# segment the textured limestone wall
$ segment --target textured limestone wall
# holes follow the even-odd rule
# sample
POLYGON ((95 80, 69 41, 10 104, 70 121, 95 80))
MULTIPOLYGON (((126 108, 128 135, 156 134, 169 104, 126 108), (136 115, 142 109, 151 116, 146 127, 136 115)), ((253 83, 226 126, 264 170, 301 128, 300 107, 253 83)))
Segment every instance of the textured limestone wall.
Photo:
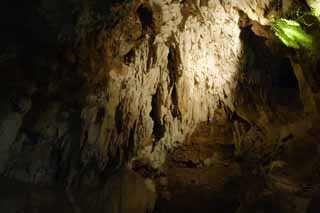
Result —
MULTIPOLYGON (((51 3, 51 1, 44 1, 36 7, 40 10, 33 10, 34 16, 41 18, 57 39, 48 43, 62 43, 66 48, 62 53, 61 58, 42 55, 35 59, 35 64, 42 69, 49 69, 49 73, 61 73, 60 77, 48 78, 48 88, 40 92, 49 99, 58 93, 66 103, 71 98, 82 103, 80 111, 81 116, 80 135, 81 161, 85 167, 92 161, 99 162, 97 166, 100 171, 110 167, 118 167, 133 157, 147 162, 157 169, 164 162, 166 152, 183 141, 192 130, 201 122, 210 121, 214 116, 215 107, 223 103, 233 110, 235 90, 241 68, 244 62, 244 47, 239 26, 241 12, 247 14, 249 18, 263 24, 267 24, 271 17, 276 14, 272 1, 161 1, 151 0, 149 1, 124 1, 119 3, 115 1, 105 4, 101 1, 72 1, 51 3), (75 85, 73 91, 67 92, 70 83, 75 85), (72 77, 73 71, 82 77, 72 77), (44 60, 55 66, 47 66, 44 60), (65 13, 69 8, 73 13, 65 13), (85 85, 79 89, 78 84, 85 85), (80 79, 86 79, 84 84, 80 79)), ((61 106, 56 113, 68 123, 68 115, 76 110, 61 106)), ((32 33, 42 29, 42 25, 28 25, 32 33)), ((46 136, 46 130, 36 127, 30 127, 37 133, 46 136)), ((49 141, 65 141, 51 133, 49 141)), ((53 121, 51 132, 55 132, 59 127, 53 121)), ((53 38, 43 35, 43 42, 53 38)), ((63 149, 68 142, 63 142, 59 149, 63 149)))
POLYGON ((227 12, 219 2, 209 1, 206 6, 195 2, 188 2, 184 3, 165 1, 158 2, 151 1, 145 3, 123 20, 107 35, 101 35, 101 49, 106 52, 99 66, 106 77, 107 85, 101 99, 97 101, 97 94, 88 97, 90 103, 83 112, 83 118, 88 136, 86 141, 82 141, 88 149, 95 147, 99 152, 98 156, 107 161, 107 154, 111 147, 121 144, 125 147, 134 147, 138 155, 149 158, 151 164, 156 168, 164 162, 166 151, 182 142, 189 132, 193 130, 199 122, 210 121, 219 102, 225 102, 229 107, 233 108, 233 92, 236 85, 237 73, 241 65, 242 55, 242 45, 240 39, 240 30, 238 26, 239 14, 234 8, 227 12), (94 104, 95 100, 99 104, 94 104))
MULTIPOLYGON (((215 110, 222 106, 233 112, 234 138, 230 137, 225 143, 235 147, 235 158, 242 158, 242 165, 251 165, 243 171, 265 167, 265 162, 271 163, 271 171, 278 167, 288 168, 284 162, 275 160, 273 153, 275 144, 277 149, 289 147, 288 155, 293 159, 300 153, 300 144, 307 144, 307 155, 298 157, 301 162, 310 162, 303 173, 312 173, 318 157, 316 116, 319 108, 319 61, 309 61, 309 55, 302 56, 282 45, 268 28, 271 20, 288 12, 299 1, 247 0, 184 0, 140 0, 130 1, 80 0, 58 1, 44 0, 28 5, 28 10, 19 10, 22 14, 7 28, 19 30, 4 34, 6 38, 16 35, 7 45, 8 52, 0 55, 0 68, 3 72, 0 93, 3 94, 7 85, 15 92, 22 90, 15 86, 27 79, 38 88, 35 94, 16 100, 8 94, 8 100, 1 100, 0 121, 0 172, 9 177, 23 181, 46 185, 63 183, 68 192, 69 202, 77 208, 77 197, 72 194, 74 189, 82 188, 89 212, 93 205, 106 211, 118 211, 117 207, 129 208, 132 203, 139 203, 134 199, 144 196, 152 199, 143 201, 137 208, 143 212, 154 204, 153 190, 146 189, 145 180, 129 170, 121 173, 123 166, 141 166, 154 174, 150 168, 161 170, 168 152, 183 143, 200 123, 219 120, 215 110), (293 91, 278 89, 281 79, 273 79, 281 69, 289 71, 298 82, 293 91), (291 99, 291 95, 296 95, 298 110, 293 109, 295 103, 285 101, 291 99), (92 200, 87 200, 87 190, 92 190, 92 200), (18 27, 25 19, 27 23, 22 30, 18 27), (105 201, 110 203, 109 207, 116 210, 105 209, 105 201), (309 150, 313 150, 313 156, 309 158, 309 150), (96 206, 95 200, 102 202, 96 206)), ((299 164, 294 170, 299 172, 304 165, 299 164)), ((290 165, 295 165, 297 161, 291 160, 290 165)))
MULTIPOLYGON (((34 57, 26 57, 25 62, 32 58, 29 69, 35 70, 34 79, 41 87, 40 92, 33 97, 33 101, 47 103, 31 109, 30 114, 36 118, 28 118, 28 123, 24 125, 28 138, 24 143, 37 145, 45 141, 50 149, 49 153, 58 153, 63 157, 51 157, 56 164, 69 165, 62 169, 67 174, 69 170, 76 170, 80 173, 92 169, 101 172, 118 168, 133 159, 159 169, 164 162, 167 151, 183 142, 199 123, 212 120, 215 116, 215 109, 223 103, 231 109, 240 110, 245 107, 235 106, 241 97, 236 88, 248 58, 246 44, 241 36, 243 29, 249 23, 242 23, 244 14, 253 24, 252 31, 258 35, 270 39, 270 32, 260 25, 269 24, 271 18, 287 11, 293 5, 292 1, 284 1, 279 5, 274 1, 256 1, 252 0, 234 1, 168 1, 112 1, 105 3, 98 1, 70 1, 53 4, 48 1, 44 1, 33 9, 35 17, 42 18, 44 23, 52 30, 54 39, 43 34, 42 42, 53 39, 48 43, 62 46, 63 51, 43 50, 36 52, 34 57), (50 13, 37 13, 40 11, 49 11, 50 13), (73 12, 65 14, 65 10, 73 12)), ((35 23, 27 26, 33 33, 43 25, 35 23)), ((243 81, 258 79, 260 84, 262 74, 243 81)), ((243 117, 250 119, 244 112, 243 117)))

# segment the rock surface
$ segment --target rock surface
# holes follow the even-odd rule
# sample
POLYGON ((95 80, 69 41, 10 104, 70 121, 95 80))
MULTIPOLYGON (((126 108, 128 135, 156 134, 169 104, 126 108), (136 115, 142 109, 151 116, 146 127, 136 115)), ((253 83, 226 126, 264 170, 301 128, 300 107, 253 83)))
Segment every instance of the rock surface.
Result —
MULTIPOLYGON (((299 1, 247 0, 120 0, 71 0, 63 1, 42 0, 31 2, 12 1, 0 8, 0 22, 4 27, 0 47, 4 49, 0 56, 0 68, 2 72, 0 88, 0 172, 6 177, 42 187, 39 194, 48 194, 57 183, 63 190, 50 196, 55 197, 39 201, 40 208, 51 209, 61 192, 70 204, 63 204, 63 209, 73 208, 75 212, 139 212, 151 211, 157 197, 152 189, 154 179, 159 187, 169 185, 169 191, 176 195, 184 186, 195 193, 204 194, 204 200, 211 201, 210 196, 218 191, 193 191, 197 186, 204 187, 206 181, 213 179, 213 187, 220 187, 231 178, 238 179, 239 174, 226 174, 228 170, 240 170, 241 176, 235 185, 251 184, 248 188, 237 187, 236 195, 231 199, 238 212, 254 212, 265 204, 281 212, 306 212, 309 204, 312 211, 318 198, 319 172, 318 115, 319 107, 319 58, 303 50, 297 51, 284 47, 276 38, 270 29, 270 24, 274 18, 289 16, 296 8, 307 8, 307 4, 299 1), (199 173, 204 174, 198 186, 195 182, 185 183, 199 173), (289 205, 278 203, 277 198, 289 205), (132 170, 139 172, 147 181, 132 170)), ((20 202, 20 197, 16 196, 11 203, 20 202)), ((25 198, 23 190, 15 192, 25 198)), ((160 196, 167 193, 160 187, 160 196)))

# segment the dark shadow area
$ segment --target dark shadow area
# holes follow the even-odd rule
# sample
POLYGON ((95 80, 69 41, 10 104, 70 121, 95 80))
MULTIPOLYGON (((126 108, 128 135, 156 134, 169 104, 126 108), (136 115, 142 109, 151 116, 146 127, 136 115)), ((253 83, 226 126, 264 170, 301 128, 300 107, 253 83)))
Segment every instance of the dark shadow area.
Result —
POLYGON ((245 62, 240 73, 241 77, 237 87, 236 97, 241 97, 240 105, 249 108, 254 111, 257 111, 259 107, 267 107, 277 113, 282 108, 286 108, 299 113, 303 111, 303 106, 300 97, 299 85, 289 59, 285 56, 271 50, 266 44, 266 39, 258 36, 251 30, 251 26, 242 28, 241 37, 245 54, 244 57, 245 62))
POLYGON ((152 109, 150 113, 150 115, 154 123, 153 126, 153 135, 156 141, 158 141, 164 136, 165 132, 165 127, 162 123, 161 112, 162 97, 161 93, 161 89, 162 88, 158 87, 155 94, 152 96, 152 100, 151 103, 152 109))
POLYGON ((147 6, 143 4, 142 5, 141 4, 137 10, 138 15, 143 28, 143 29, 147 29, 149 26, 149 28, 153 28, 154 23, 153 22, 153 13, 151 9, 147 6))

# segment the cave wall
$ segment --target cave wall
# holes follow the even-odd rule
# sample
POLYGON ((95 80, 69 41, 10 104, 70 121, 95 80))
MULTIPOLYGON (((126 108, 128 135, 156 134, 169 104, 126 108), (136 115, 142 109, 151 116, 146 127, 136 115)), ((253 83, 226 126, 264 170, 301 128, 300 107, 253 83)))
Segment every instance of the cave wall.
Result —
MULTIPOLYGON (((133 15, 121 21, 112 31, 110 36, 99 41, 103 45, 102 50, 110 51, 111 58, 106 55, 107 61, 99 61, 107 80, 107 85, 101 105, 105 110, 105 117, 102 121, 101 134, 95 137, 89 134, 89 140, 85 143, 97 146, 103 156, 109 144, 124 144, 129 142, 130 132, 132 132, 132 139, 137 151, 143 148, 144 153, 150 153, 150 162, 156 167, 160 166, 164 159, 165 150, 173 147, 178 143, 183 141, 187 133, 191 131, 199 122, 208 121, 214 116, 214 111, 219 100, 227 103, 232 108, 232 91, 235 86, 236 75, 241 57, 241 44, 239 38, 240 31, 237 24, 238 18, 237 10, 227 14, 222 6, 211 2, 211 7, 201 7, 195 4, 183 6, 179 3, 172 3, 164 2, 155 6, 150 5, 153 14, 151 27, 142 25, 144 21, 133 11, 133 15), (130 56, 129 62, 125 65, 122 60, 130 56), (126 36, 135 36, 136 40, 126 38, 126 36), (135 28, 128 29, 128 22, 133 23, 129 25, 135 28), (122 124, 116 129, 116 122, 122 124), (201 15, 192 15, 187 13, 198 13, 201 15), (111 44, 115 49, 110 48, 111 44)), ((84 109, 85 122, 95 120, 96 109, 84 109), (94 114, 88 115, 91 110, 94 114)), ((90 128, 96 128, 89 123, 90 128)))
MULTIPOLYGON (((307 6, 301 1, 245 0, 241 1, 189 0, 182 1, 168 0, 114 0, 110 1, 94 0, 78 0, 59 1, 41 0, 29 2, 12 1, 1 7, 1 22, 5 33, 1 34, 0 46, 4 51, 0 53, 0 68, 2 72, 0 90, 0 172, 3 176, 38 185, 52 186, 63 185, 70 208, 101 212, 118 212, 120 207, 125 212, 134 207, 139 213, 153 208, 156 197, 153 180, 143 178, 133 171, 137 165, 144 168, 152 175, 161 173, 169 152, 187 142, 195 128, 200 124, 213 125, 221 117, 228 116, 233 134, 224 143, 233 148, 235 158, 240 161, 241 172, 250 180, 254 172, 266 169, 273 179, 268 182, 273 193, 279 191, 289 194, 290 203, 296 203, 297 196, 281 184, 281 169, 289 169, 290 177, 285 180, 299 192, 305 190, 289 179, 299 170, 301 179, 309 177, 317 166, 319 150, 317 131, 319 103, 319 59, 306 52, 285 48, 270 30, 271 21, 300 6, 307 6), (274 157, 280 149, 285 151, 280 158, 274 157), (146 197, 138 202, 135 198, 146 197)), ((49 204, 48 210, 54 206, 54 201, 44 201, 49 204)))
MULTIPOLYGON (((69 177, 71 182, 80 177, 84 180, 90 182, 90 174, 108 174, 128 163, 138 161, 157 170, 164 163, 167 151, 181 144, 200 122, 209 122, 216 117, 215 109, 222 103, 251 123, 256 123, 261 126, 272 126, 270 121, 274 118, 268 107, 262 108, 261 102, 253 100, 245 100, 242 107, 238 105, 244 90, 237 91, 240 82, 264 81, 268 75, 263 73, 241 79, 248 63, 247 46, 251 46, 240 37, 245 27, 251 26, 252 33, 274 43, 274 39, 268 30, 271 19, 289 10, 295 2, 283 1, 280 8, 271 1, 213 1, 155 1, 83 1, 39 1, 29 5, 30 9, 24 11, 6 28, 9 33, 4 36, 4 41, 11 40, 5 46, 15 42, 17 48, 6 53, 8 57, 1 66, 4 71, 2 91, 11 90, 2 101, 3 105, 9 105, 9 110, 3 111, 3 115, 16 117, 10 125, 6 119, 2 119, 1 132, 6 132, 6 128, 19 127, 20 133, 13 131, 10 136, 5 135, 3 150, 7 152, 13 141, 19 155, 8 156, 4 161, 6 175, 30 182, 39 182, 49 183, 69 177), (30 94, 14 95, 26 89, 16 86, 27 80, 28 87, 38 88, 30 94), (254 113, 246 108, 251 105, 258 105, 260 113, 254 113), (23 21, 26 16, 28 21, 22 29, 18 27, 23 21), (251 21, 243 24, 243 13, 251 21), (26 103, 31 101, 33 106, 29 109, 26 103), (18 37, 10 37, 16 33, 18 37)), ((310 66, 290 58, 299 84, 299 89, 304 108, 313 117, 316 113, 317 101, 308 97, 317 97, 318 88, 315 76, 320 63, 310 66)), ((249 84, 249 90, 259 97, 257 90, 249 84)), ((17 11, 16 7, 8 5, 13 15, 17 11)), ((283 131, 290 132, 289 128, 285 127, 283 131)), ((4 16, 11 16, 7 11, 4 16)))

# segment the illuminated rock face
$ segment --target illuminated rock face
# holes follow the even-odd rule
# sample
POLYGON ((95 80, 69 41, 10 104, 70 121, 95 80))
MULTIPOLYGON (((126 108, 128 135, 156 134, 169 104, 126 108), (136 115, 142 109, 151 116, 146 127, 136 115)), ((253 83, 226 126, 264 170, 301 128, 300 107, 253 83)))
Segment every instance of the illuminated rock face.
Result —
MULTIPOLYGON (((281 45, 269 28, 272 19, 291 10, 294 1, 254 0, 186 0, 182 1, 164 0, 65 0, 54 1, 44 0, 37 5, 28 4, 29 11, 18 17, 10 28, 19 28, 18 33, 13 33, 21 43, 9 50, 0 57, 0 70, 4 70, 0 84, 1 104, 8 107, 0 110, 0 154, 0 170, 5 176, 25 182, 47 185, 61 183, 67 188, 66 202, 76 208, 82 208, 86 211, 119 212, 121 207, 126 212, 145 212, 153 208, 155 200, 155 183, 164 188, 175 182, 172 188, 179 194, 182 188, 192 185, 201 194, 198 187, 209 188, 206 181, 214 187, 216 183, 209 178, 215 176, 218 186, 225 187, 223 179, 237 179, 242 173, 251 185, 251 171, 256 181, 256 172, 267 168, 276 179, 283 169, 292 168, 294 172, 301 170, 301 176, 312 174, 314 165, 318 162, 317 121, 314 122, 320 106, 319 62, 309 62, 308 56, 292 57, 293 50, 281 45), (39 88, 31 98, 16 100, 5 92, 7 81, 12 92, 26 92, 14 85, 34 84, 39 88), (289 159, 276 159, 273 155, 285 146, 289 147, 286 154, 289 159), (19 18, 33 14, 25 28, 20 29, 19 18), (213 171, 199 185, 195 180, 200 174, 205 176, 207 170, 213 171), (230 165, 225 159, 232 160, 230 165), (184 170, 180 174, 176 169, 184 170), (15 84, 10 85, 12 78, 15 84)), ((244 190, 239 211, 248 212, 247 199, 258 196, 247 194, 255 185, 254 180, 251 186, 244 190)), ((259 185, 253 191, 259 195, 265 187, 259 185)), ((238 205, 238 196, 233 193, 234 204, 238 205)), ((167 196, 166 191, 161 188, 159 193, 167 196)), ((45 200, 51 208, 56 204, 45 200)), ((271 181, 277 188, 277 181, 271 181)))
MULTIPOLYGON (((134 159, 160 169, 166 157, 167 151, 182 143, 199 123, 209 121, 217 117, 215 110, 218 106, 225 105, 232 110, 236 109, 244 117, 249 118, 243 111, 248 101, 239 106, 240 94, 236 90, 243 67, 248 53, 239 28, 249 25, 241 23, 243 14, 256 23, 251 30, 263 37, 271 38, 270 32, 266 32, 260 24, 268 24, 275 12, 275 1, 257 1, 253 0, 239 1, 155 1, 123 1, 115 7, 116 21, 112 22, 107 18, 91 14, 105 8, 98 8, 101 2, 97 0, 93 5, 84 0, 80 8, 74 7, 78 15, 76 23, 59 25, 61 19, 66 19, 65 23, 69 23, 69 16, 53 16, 58 13, 66 2, 51 5, 49 0, 38 6, 45 11, 50 10, 44 17, 59 33, 58 38, 70 45, 63 53, 60 60, 50 55, 40 54, 39 59, 34 59, 41 69, 47 59, 52 73, 65 72, 68 76, 63 74, 55 79, 48 79, 48 86, 40 95, 49 97, 48 105, 40 114, 31 108, 31 114, 37 113, 38 118, 31 122, 29 129, 51 142, 63 141, 63 144, 74 144, 61 147, 67 160, 71 154, 71 162, 77 162, 85 167, 96 161, 97 170, 102 171, 111 168, 117 168, 134 159), (71 102, 82 102, 81 106, 76 109, 65 107, 66 103, 57 103, 51 100, 58 93, 69 106, 71 102), (76 84, 76 89, 71 91, 69 84, 76 84), (75 129, 72 122, 78 123, 75 129), (64 61, 59 65, 59 60, 64 61)), ((283 11, 291 7, 291 1, 283 1, 283 11)), ((242 79, 255 82, 255 78, 262 80, 257 71, 251 79, 242 79)), ((77 1, 66 1, 72 4, 78 5, 77 1)))
POLYGON ((210 121, 214 116, 215 107, 222 102, 233 108, 233 92, 236 85, 237 73, 241 65, 242 55, 242 47, 240 37, 240 30, 238 26, 239 16, 238 11, 231 9, 228 13, 221 4, 215 1, 209 1, 206 6, 194 3, 186 4, 162 2, 151 2, 145 6, 141 6, 129 16, 121 21, 111 32, 111 40, 108 36, 100 42, 105 51, 111 51, 110 55, 116 55, 116 57, 110 57, 105 61, 99 62, 107 79, 107 86, 98 105, 92 108, 86 108, 83 112, 83 118, 88 129, 88 140, 83 142, 88 147, 97 146, 102 158, 107 160, 106 151, 111 145, 128 144, 122 147, 134 147, 139 157, 147 157, 153 167, 158 168, 165 161, 165 152, 184 140, 187 134, 191 132, 199 122, 210 121), (100 124, 93 124, 96 119, 101 120, 100 124), (110 45, 115 46, 115 50, 110 49, 110 45), (134 37, 128 39, 128 35, 134 37), (103 112, 99 114, 99 110, 103 112))
MULTIPOLYGON (((233 110, 234 97, 240 71, 243 65, 243 44, 240 37, 240 14, 245 13, 250 19, 262 24, 269 24, 272 17, 276 15, 274 1, 185 1, 184 3, 168 1, 150 1, 133 3, 127 15, 120 19, 110 32, 100 32, 97 46, 101 53, 95 52, 87 58, 92 65, 88 70, 84 70, 93 81, 105 80, 100 99, 95 91, 88 97, 89 107, 85 108, 82 113, 88 136, 83 138, 82 143, 88 152, 87 157, 95 156, 103 161, 102 168, 107 165, 110 158, 110 148, 121 146, 120 150, 130 150, 130 155, 142 158, 155 168, 159 168, 165 160, 165 153, 170 149, 183 142, 186 137, 200 122, 209 121, 215 116, 214 112, 219 103, 223 103, 233 110), (95 123, 96 119, 101 122, 95 123)), ((290 8, 291 4, 287 2, 283 7, 290 8)))
MULTIPOLYGON (((116 162, 112 167, 120 166, 134 157, 145 160, 155 168, 159 168, 165 159, 166 152, 185 140, 186 136, 201 122, 212 120, 215 116, 214 112, 217 106, 223 103, 233 110, 235 89, 238 81, 238 74, 243 65, 243 44, 240 37, 239 20, 241 12, 247 14, 249 18, 263 24, 267 23, 272 14, 271 10, 273 1, 214 1, 155 1, 122 1, 116 14, 120 17, 114 22, 103 23, 107 18, 92 14, 92 7, 99 11, 100 2, 98 0, 91 4, 84 0, 80 8, 76 1, 61 2, 53 5, 48 0, 39 6, 44 11, 50 11, 44 17, 51 27, 56 27, 59 33, 58 38, 64 42, 69 41, 77 47, 64 52, 64 58, 68 63, 75 64, 87 84, 86 92, 75 94, 81 98, 71 95, 74 99, 85 99, 83 106, 78 112, 81 116, 81 131, 80 135, 81 161, 85 165, 92 161, 98 161, 99 170, 103 170, 116 162), (78 5, 75 9, 78 15, 76 25, 72 25, 70 19, 71 14, 56 16, 66 4, 78 5), (100 24, 104 25, 95 31, 94 28, 100 24), (65 20, 61 26, 61 19, 65 20)), ((60 87, 53 82, 49 86, 48 93, 60 87)), ((51 141, 58 140, 52 136, 51 141)))

